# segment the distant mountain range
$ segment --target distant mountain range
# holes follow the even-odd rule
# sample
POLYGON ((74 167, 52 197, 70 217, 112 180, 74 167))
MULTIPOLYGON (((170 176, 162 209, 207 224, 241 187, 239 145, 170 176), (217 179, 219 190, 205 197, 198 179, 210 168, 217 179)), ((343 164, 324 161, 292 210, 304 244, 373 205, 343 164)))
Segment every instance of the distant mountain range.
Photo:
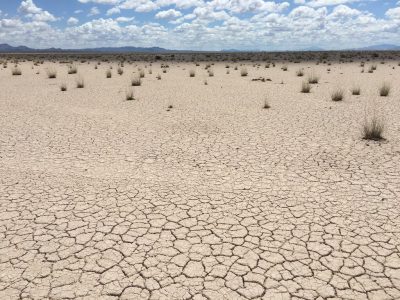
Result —
POLYGON ((72 49, 51 48, 43 49, 37 49, 31 48, 24 46, 17 46, 15 47, 8 44, 0 44, 0 52, 7 53, 7 52, 12 53, 35 53, 58 52, 89 52, 120 53, 136 52, 155 53, 170 52, 174 52, 174 50, 170 50, 158 47, 128 47, 130 46, 124 47, 106 47, 94 48, 72 49))
MULTIPOLYGON (((0 44, 0 53, 36 53, 59 52, 77 52, 110 53, 156 53, 179 52, 193 52, 191 51, 173 50, 157 47, 133 47, 129 46, 123 47, 105 47, 95 48, 73 49, 50 48, 44 49, 37 49, 31 48, 24 46, 12 46, 8 44, 0 44)), ((346 49, 348 51, 400 51, 400 46, 389 44, 382 44, 378 45, 374 45, 362 48, 346 49)), ((330 51, 317 47, 312 47, 304 49, 297 51, 330 51)), ((219 52, 252 52, 248 50, 246 51, 234 49, 226 49, 219 52)), ((263 50, 253 50, 259 52, 263 50)), ((208 52, 206 51, 200 51, 203 52, 208 52)))
POLYGON ((352 50, 367 51, 395 51, 400 50, 400 46, 395 45, 391 44, 379 44, 381 45, 376 45, 360 48, 354 49, 352 50))

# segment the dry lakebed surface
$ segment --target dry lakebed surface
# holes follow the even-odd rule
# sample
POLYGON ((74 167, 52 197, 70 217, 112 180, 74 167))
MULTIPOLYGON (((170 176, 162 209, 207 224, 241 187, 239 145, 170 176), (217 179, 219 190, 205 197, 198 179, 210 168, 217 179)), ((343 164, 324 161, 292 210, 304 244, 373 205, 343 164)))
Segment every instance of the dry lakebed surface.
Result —
POLYGON ((397 60, 315 62, 213 61, 106 61, 90 60, 65 63, 59 60, 32 61, 2 57, 0 70, 0 299, 279 299, 364 299, 373 300, 400 299, 400 68, 397 60))

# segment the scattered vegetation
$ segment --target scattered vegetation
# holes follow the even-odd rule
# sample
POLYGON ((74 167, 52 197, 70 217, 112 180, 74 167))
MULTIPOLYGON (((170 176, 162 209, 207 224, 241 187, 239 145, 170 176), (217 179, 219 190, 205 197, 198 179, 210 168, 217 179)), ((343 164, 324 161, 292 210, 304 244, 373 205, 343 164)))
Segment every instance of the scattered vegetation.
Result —
POLYGON ((303 81, 301 88, 301 92, 304 93, 310 93, 311 89, 311 84, 310 86, 309 82, 305 81, 303 81))
POLYGON ((68 69, 68 74, 76 74, 77 72, 77 67, 74 65, 70 65, 68 69))
POLYGON ((61 83, 60 88, 61 91, 67 91, 67 87, 66 83, 61 83))
POLYGON ((267 99, 265 99, 263 107, 263 109, 269 109, 271 107, 268 102, 267 99))
POLYGON ((144 70, 139 70, 139 74, 140 78, 144 78, 145 77, 145 73, 144 70))
POLYGON ((13 76, 17 76, 22 75, 22 73, 21 69, 17 66, 15 66, 11 71, 13 76))
POLYGON ((296 71, 296 75, 299 77, 300 77, 304 76, 304 72, 303 69, 300 69, 296 71))
POLYGON ((161 80, 161 75, 159 74, 156 76, 157 80, 161 80))
POLYGON ((111 78, 112 77, 112 73, 110 69, 109 68, 106 72, 106 78, 111 78))
POLYGON ((389 95, 391 87, 390 86, 388 83, 383 83, 381 87, 379 89, 380 96, 385 97, 387 97, 389 95))
POLYGON ((353 86, 351 90, 352 94, 353 95, 359 95, 361 94, 361 90, 359 86, 354 86, 354 88, 353 86))
POLYGON ((131 79, 131 85, 134 86, 141 86, 141 77, 139 76, 137 77, 135 77, 131 79))
POLYGON ((120 67, 118 67, 117 72, 119 75, 123 75, 124 72, 122 68, 120 67))
POLYGON ((344 91, 341 89, 336 89, 336 90, 332 92, 331 97, 332 101, 339 102, 337 101, 342 101, 344 98, 344 91))
POLYGON ((319 77, 313 73, 309 75, 308 78, 308 83, 311 84, 317 84, 319 81, 319 77))
POLYGON ((248 74, 248 72, 246 68, 242 68, 240 72, 240 73, 242 77, 246 77, 248 74))
POLYGON ((195 69, 194 71, 193 69, 189 71, 189 76, 191 77, 195 77, 195 69))
POLYGON ((57 72, 56 70, 51 68, 52 69, 48 69, 47 71, 47 75, 49 79, 55 79, 57 76, 57 72))
POLYGON ((370 140, 378 141, 383 139, 384 126, 384 122, 375 115, 377 114, 374 114, 370 117, 365 117, 362 130, 363 132, 363 139, 370 140))
POLYGON ((77 78, 76 83, 76 87, 79 88, 84 88, 85 84, 84 83, 84 79, 82 77, 78 77, 80 78, 77 78))
POLYGON ((134 97, 134 92, 132 88, 129 88, 126 92, 126 100, 128 101, 136 99, 134 97))

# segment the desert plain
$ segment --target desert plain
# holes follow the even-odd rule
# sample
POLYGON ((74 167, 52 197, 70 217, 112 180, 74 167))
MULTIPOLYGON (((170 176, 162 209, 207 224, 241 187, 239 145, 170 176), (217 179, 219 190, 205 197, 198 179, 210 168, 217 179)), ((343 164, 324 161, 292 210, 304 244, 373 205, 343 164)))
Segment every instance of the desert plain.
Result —
POLYGON ((255 61, 243 60, 146 60, 130 61, 89 59, 66 62, 59 58, 14 57, 3 55, 0 69, 0 299, 289 299, 400 299, 400 60, 369 55, 359 60, 327 59, 255 61), (373 117, 382 125, 382 138, 374 140, 364 139, 363 129, 373 117), (319 78, 308 93, 301 93, 302 86, 312 76, 319 78), (381 96, 379 90, 384 83, 391 88, 388 96, 381 96), (334 91, 341 91, 342 101, 332 101, 334 91), (141 77, 140 86, 132 86, 132 80, 141 77), (84 88, 77 88, 78 80, 83 80, 84 88), (359 88, 361 95, 353 95, 354 88, 359 88), (11 75, 16 67, 22 75, 11 75), (67 74, 71 68, 76 68, 76 74, 67 74))

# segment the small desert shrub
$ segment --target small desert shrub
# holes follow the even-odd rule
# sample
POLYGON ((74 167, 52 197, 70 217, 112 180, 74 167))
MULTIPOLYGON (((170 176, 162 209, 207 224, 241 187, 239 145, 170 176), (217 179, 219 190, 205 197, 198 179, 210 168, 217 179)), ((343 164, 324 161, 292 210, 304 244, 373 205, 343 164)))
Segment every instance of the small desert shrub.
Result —
POLYGON ((311 88, 311 84, 310 86, 309 82, 305 81, 302 84, 301 88, 301 92, 304 93, 310 93, 311 88))
POLYGON ((134 86, 141 86, 141 80, 140 76, 136 77, 135 77, 131 79, 131 85, 134 86))
POLYGON ((106 72, 106 78, 111 78, 112 77, 112 73, 110 69, 109 68, 106 72))
POLYGON ((66 83, 61 83, 60 88, 61 91, 67 91, 67 87, 66 83))
POLYGON ((70 67, 69 65, 68 74, 76 74, 77 72, 77 67, 75 65, 71 65, 70 67))
POLYGON ((190 70, 189 73, 190 78, 191 77, 195 77, 195 71, 194 70, 190 70))
POLYGON ((288 68, 285 64, 284 67, 283 65, 281 69, 284 71, 287 71, 288 69, 288 68))
POLYGON ((84 79, 81 77, 79 77, 76 81, 76 87, 79 88, 84 88, 85 84, 84 83, 84 79))
POLYGON ((127 90, 126 93, 126 99, 127 101, 136 99, 134 97, 134 92, 132 88, 131 88, 127 90))
POLYGON ((332 101, 338 102, 336 101, 342 101, 344 97, 344 91, 341 89, 336 89, 336 90, 332 92, 331 97, 332 101))
POLYGON ((163 73, 167 73, 167 70, 165 69, 162 70, 163 73))
POLYGON ((22 75, 22 72, 20 68, 16 66, 11 70, 13 71, 11 71, 13 76, 17 76, 22 75))
POLYGON ((246 68, 242 68, 240 72, 240 73, 242 77, 246 77, 248 74, 248 72, 246 68))
POLYGON ((297 76, 300 77, 304 76, 304 72, 303 69, 299 69, 296 73, 297 76))
POLYGON ((263 107, 263 109, 269 109, 271 107, 268 102, 267 99, 265 99, 263 107))
POLYGON ((152 70, 151 67, 148 71, 149 74, 152 74, 152 70))
POLYGON ((120 75, 122 75, 124 71, 123 70, 120 66, 117 70, 117 73, 120 75))
POLYGON ((351 89, 352 95, 360 95, 361 91, 360 87, 358 86, 356 86, 351 89))
POLYGON ((377 65, 375 64, 371 66, 371 70, 375 71, 376 69, 377 71, 377 65))
POLYGON ((236 66, 235 65, 234 70, 238 70, 238 67, 236 66))
POLYGON ((390 89, 391 89, 389 84, 387 83, 383 83, 381 87, 379 89, 380 96, 385 97, 389 95, 390 91, 390 89))
POLYGON ((161 75, 159 74, 156 76, 157 80, 161 80, 161 75))
POLYGON ((365 117, 365 118, 362 129, 363 135, 363 139, 369 140, 373 140, 377 141, 383 139, 384 124, 382 120, 378 119, 376 115, 374 114, 373 116, 369 118, 365 117))
POLYGON ((207 80, 204 80, 204 85, 208 85, 208 84, 207 80))
POLYGON ((319 78, 318 76, 314 74, 310 74, 308 77, 308 83, 313 84, 317 84, 319 82, 319 78))
POLYGON ((49 79, 53 79, 57 77, 57 71, 54 69, 48 69, 47 71, 47 75, 49 79))
POLYGON ((209 69, 208 72, 209 77, 213 77, 214 75, 214 71, 211 69, 209 69))
POLYGON ((144 70, 140 70, 139 73, 140 78, 144 78, 145 77, 145 73, 144 70))

